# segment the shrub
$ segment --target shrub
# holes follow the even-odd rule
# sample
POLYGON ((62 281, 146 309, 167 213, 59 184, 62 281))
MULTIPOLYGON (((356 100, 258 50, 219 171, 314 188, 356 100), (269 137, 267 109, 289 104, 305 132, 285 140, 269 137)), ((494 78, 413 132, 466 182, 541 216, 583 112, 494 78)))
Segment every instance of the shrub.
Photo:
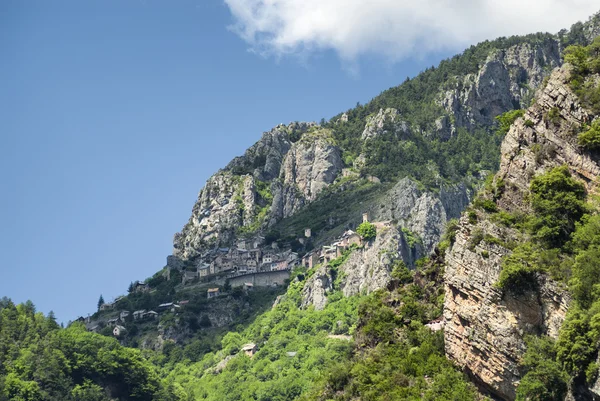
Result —
POLYGON ((496 287, 506 290, 512 291, 516 293, 520 293, 526 290, 535 288, 537 284, 534 274, 542 270, 537 261, 536 253, 530 243, 527 243, 515 249, 512 254, 505 256, 502 261, 502 267, 496 287))
POLYGON ((570 238, 570 234, 574 231, 576 222, 582 217, 586 210, 584 201, 585 191, 583 184, 572 178, 567 166, 563 165, 555 168, 546 173, 534 178, 530 184, 531 198, 531 205, 536 214, 529 222, 532 235, 538 241, 551 247, 560 247, 570 238))
POLYGON ((497 205, 493 200, 489 199, 483 199, 479 196, 474 202, 474 206, 487 212, 492 213, 499 211, 497 205))
POLYGON ((363 222, 358 226, 357 231, 357 232, 363 239, 364 240, 368 241, 376 237, 376 229, 375 225, 369 222, 363 222))
POLYGON ((578 137, 578 141, 579 145, 591 150, 595 150, 600 148, 600 120, 596 120, 589 129, 582 133, 578 137))
POLYGON ((526 338, 527 350, 522 360, 521 364, 526 373, 517 389, 517 396, 516 400, 520 401, 531 400, 563 400, 566 394, 567 388, 568 376, 556 361, 556 352, 554 343, 550 338, 530 336, 526 338))
POLYGON ((479 245, 484 238, 484 234, 482 230, 480 228, 476 228, 472 233, 471 237, 469 241, 468 249, 472 252, 474 251, 476 246, 479 245))
POLYGON ((472 224, 476 224, 478 220, 477 213, 473 210, 468 210, 467 214, 469 223, 472 224))

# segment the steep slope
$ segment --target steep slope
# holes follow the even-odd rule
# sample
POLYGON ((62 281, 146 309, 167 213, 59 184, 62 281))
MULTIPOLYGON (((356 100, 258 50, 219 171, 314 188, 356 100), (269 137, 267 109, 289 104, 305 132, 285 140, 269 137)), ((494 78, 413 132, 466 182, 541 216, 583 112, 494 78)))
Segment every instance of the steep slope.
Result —
MULTIPOLYGON (((497 115, 527 105, 537 87, 551 70, 560 64, 561 39, 551 35, 538 34, 483 43, 469 49, 462 55, 446 61, 397 87, 384 92, 367 104, 348 111, 333 118, 322 127, 312 123, 292 123, 286 126, 281 125, 264 134, 258 142, 207 181, 205 188, 201 190, 189 221, 174 239, 174 255, 184 262, 196 257, 212 247, 229 245, 239 236, 266 230, 293 216, 318 199, 326 188, 337 182, 363 176, 375 182, 393 183, 406 177, 424 184, 426 191, 419 191, 419 197, 436 198, 432 190, 449 193, 459 191, 458 198, 431 200, 435 222, 426 219, 428 208, 418 211, 420 217, 411 219, 411 231, 418 232, 430 253, 439 239, 446 220, 457 215, 467 204, 470 188, 485 176, 479 172, 498 168, 498 139, 489 133, 497 115), (464 187, 451 187, 458 183, 464 187)), ((393 210, 404 206, 390 204, 380 218, 395 218, 393 210)), ((397 199, 397 187, 388 195, 388 199, 397 199)))
MULTIPOLYGON (((572 90, 573 67, 567 65, 554 71, 533 105, 513 125, 502 144, 502 157, 499 171, 469 212, 462 217, 456 230, 454 244, 446 255, 444 316, 446 321, 445 331, 446 353, 449 358, 464 369, 484 388, 502 399, 513 400, 520 380, 526 372, 522 364, 527 335, 545 335, 557 340, 571 302, 571 296, 564 286, 549 277, 561 276, 554 271, 559 270, 560 259, 546 255, 552 274, 537 272, 507 282, 508 264, 522 257, 516 252, 522 252, 528 257, 538 252, 535 244, 541 244, 541 251, 548 250, 559 254, 556 237, 545 237, 547 230, 531 217, 526 221, 524 216, 537 216, 534 177, 544 177, 563 165, 584 184, 588 193, 595 192, 600 172, 597 153, 581 146, 577 136, 596 116, 582 105, 581 99, 572 90), (534 242, 533 248, 517 247, 532 238, 534 242), (509 283, 502 287, 497 284, 500 280, 509 283)), ((568 200, 569 192, 560 196, 568 200)))

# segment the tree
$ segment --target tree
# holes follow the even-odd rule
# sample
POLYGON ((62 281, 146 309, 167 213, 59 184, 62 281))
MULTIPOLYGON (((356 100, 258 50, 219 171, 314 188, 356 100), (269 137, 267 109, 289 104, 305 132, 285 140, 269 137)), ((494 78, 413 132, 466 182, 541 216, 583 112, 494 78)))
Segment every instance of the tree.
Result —
POLYGON ((375 225, 369 222, 364 222, 359 225, 357 229, 357 233, 364 239, 362 240, 368 241, 376 237, 376 229, 375 225))
POLYGON ((103 299, 102 293, 99 298, 97 306, 98 310, 99 310, 101 306, 105 304, 104 297, 103 299))
POLYGON ((530 228, 534 238, 543 244, 552 247, 561 247, 570 237, 575 228, 575 224, 584 214, 586 210, 585 201, 585 188, 583 184, 572 177, 567 166, 563 165, 555 168, 533 179, 530 186, 531 194, 531 205, 536 215, 530 220, 530 228))

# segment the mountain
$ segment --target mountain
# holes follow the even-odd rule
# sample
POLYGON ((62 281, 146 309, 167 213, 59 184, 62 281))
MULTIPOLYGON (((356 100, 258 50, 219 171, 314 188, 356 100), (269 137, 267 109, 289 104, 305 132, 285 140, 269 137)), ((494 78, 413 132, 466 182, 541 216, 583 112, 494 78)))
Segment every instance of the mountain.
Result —
POLYGON ((422 399, 429 400, 584 400, 600 398, 598 371, 600 222, 597 197, 600 138, 600 13, 556 35, 538 34, 483 42, 356 107, 319 124, 296 122, 272 128, 242 155, 212 176, 201 190, 188 223, 175 235, 173 254, 167 257, 167 266, 144 282, 130 283, 128 294, 108 303, 99 302, 99 311, 62 329, 51 318, 36 314, 33 305, 16 305, 4 298, 0 303, 0 400, 10 400, 358 400, 422 399))

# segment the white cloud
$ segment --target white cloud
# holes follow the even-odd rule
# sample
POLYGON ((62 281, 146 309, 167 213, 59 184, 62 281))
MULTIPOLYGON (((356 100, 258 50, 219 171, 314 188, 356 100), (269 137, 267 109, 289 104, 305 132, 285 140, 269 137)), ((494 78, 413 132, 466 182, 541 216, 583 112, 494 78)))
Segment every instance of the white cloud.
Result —
POLYGON ((334 50, 345 61, 355 61, 360 55, 375 55, 382 56, 390 61, 396 61, 408 55, 446 49, 457 50, 485 39, 542 31, 554 33, 580 20, 584 21, 600 8, 597 0, 421 0, 414 1, 399 0, 224 0, 236 21, 231 28, 248 43, 252 50, 267 55, 309 54, 315 51, 334 50))

